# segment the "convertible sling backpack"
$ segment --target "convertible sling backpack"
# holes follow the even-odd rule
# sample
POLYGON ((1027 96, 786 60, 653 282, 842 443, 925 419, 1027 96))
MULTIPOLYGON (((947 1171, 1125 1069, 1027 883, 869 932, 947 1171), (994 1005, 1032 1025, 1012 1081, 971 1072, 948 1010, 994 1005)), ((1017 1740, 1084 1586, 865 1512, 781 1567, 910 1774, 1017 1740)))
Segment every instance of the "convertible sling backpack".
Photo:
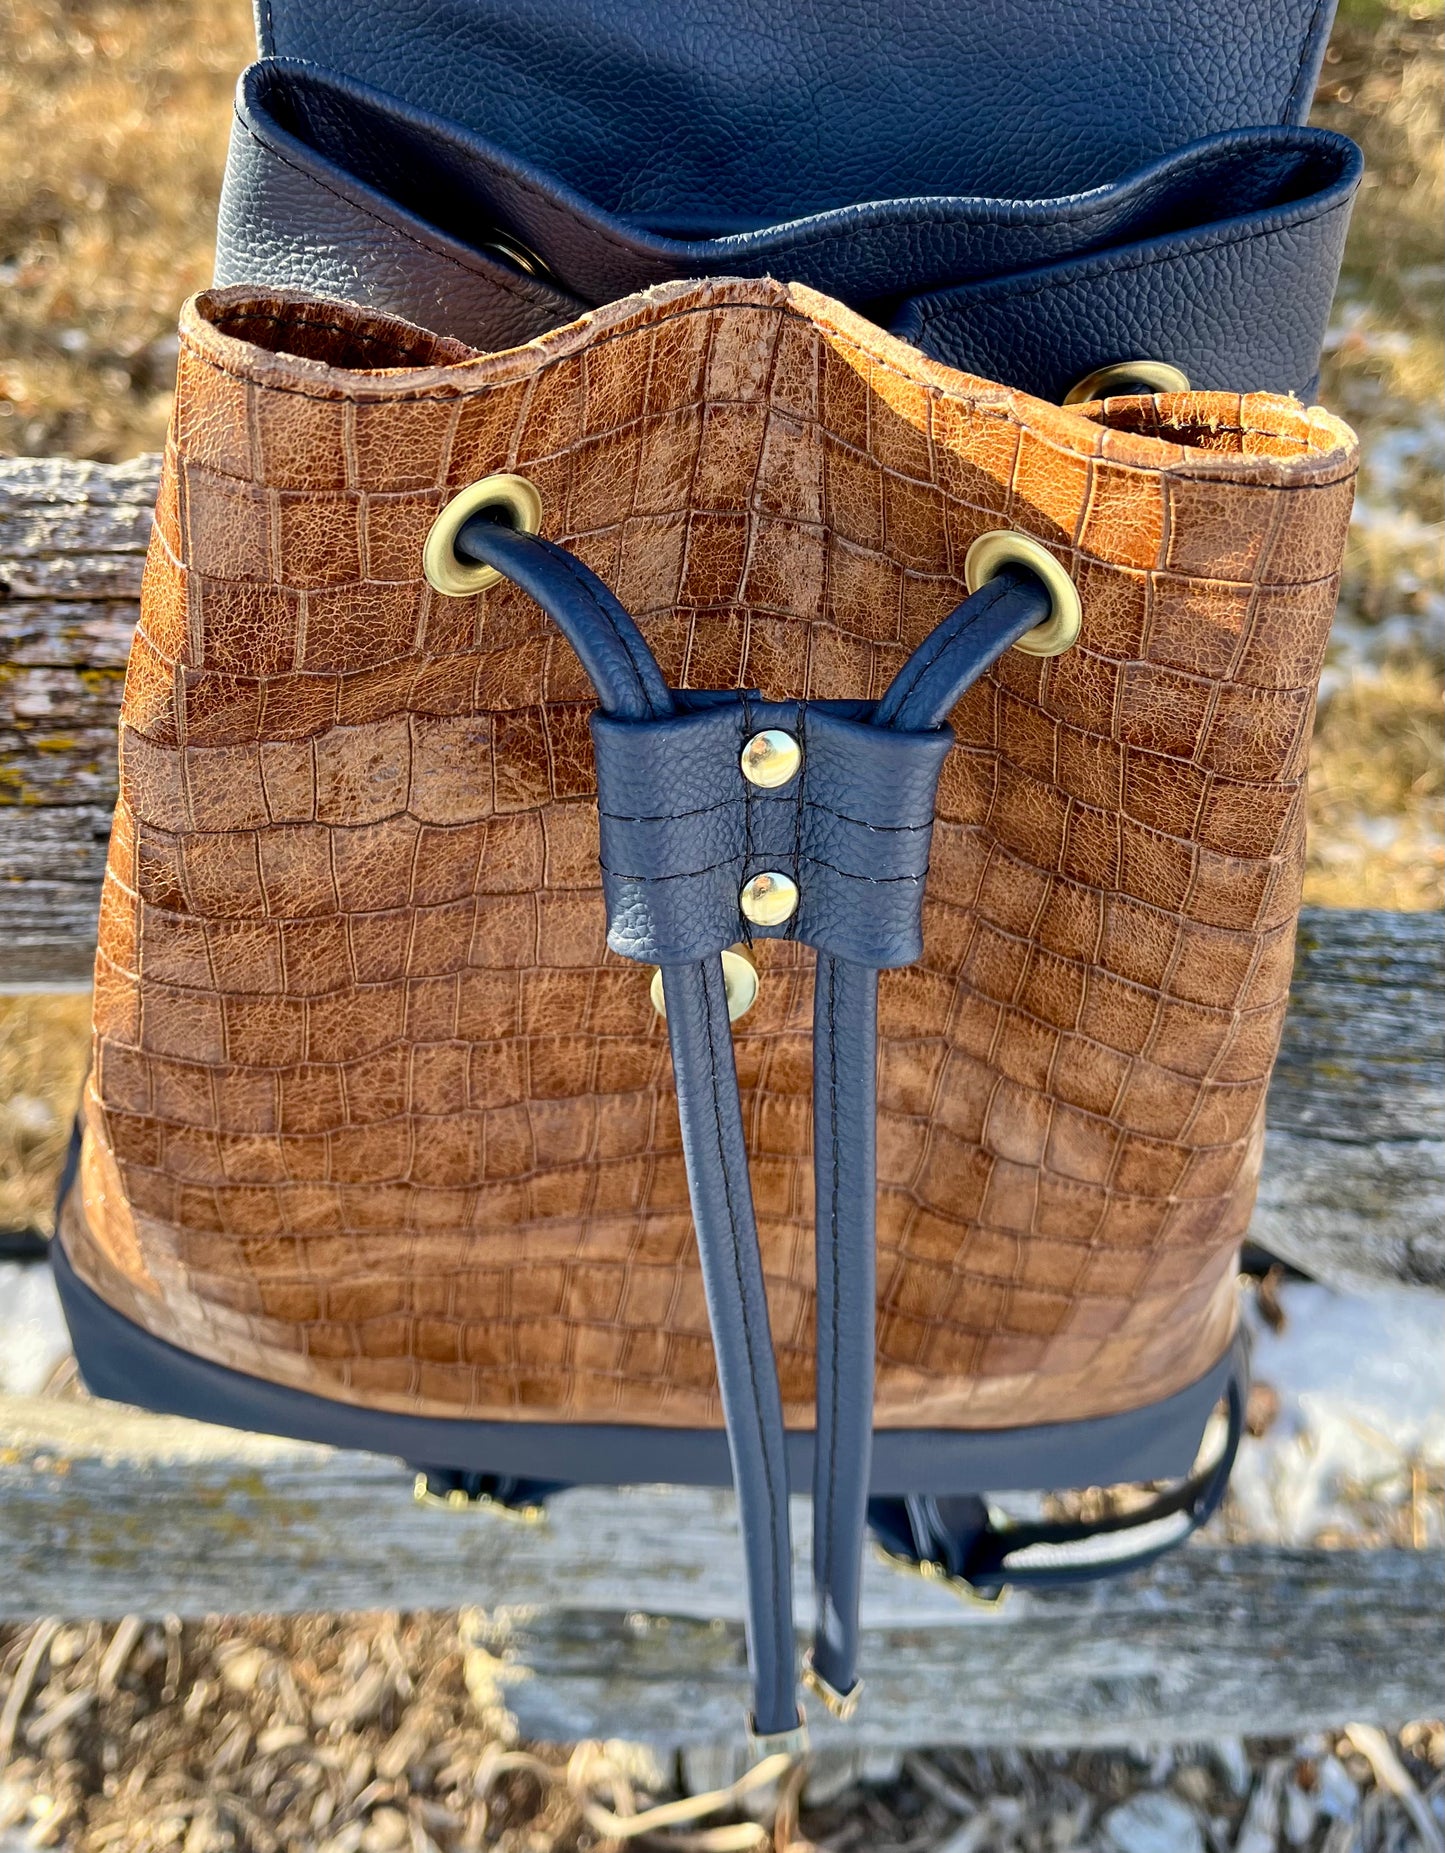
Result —
POLYGON ((1234 1272, 1253 1197, 1301 890, 1306 746, 1351 501, 1355 442, 1334 417, 1266 393, 1121 397, 1065 409, 947 368, 807 287, 729 280, 662 286, 492 355, 373 312, 295 293, 214 290, 185 309, 173 423, 121 718, 121 785, 104 894, 83 1144, 61 1212, 54 1259, 83 1374, 95 1391, 154 1408, 373 1449, 433 1468, 433 1491, 515 1498, 519 1482, 735 1481, 748 1570, 754 1729, 765 1742, 799 1741, 787 1491, 813 1477, 817 1627, 806 1677, 831 1710, 856 1701, 859 1562, 867 1517, 896 1553, 989 1590, 1140 1561, 1199 1522, 1222 1492, 1230 1447, 1190 1474, 1207 1414, 1225 1395, 1238 1436, 1234 1272), (1186 1476, 1145 1512, 1099 1525, 992 1523, 984 1491, 1186 1476))
POLYGON ((747 0, 667 7, 639 0, 436 0, 425 8, 334 0, 265 0, 257 15, 262 58, 241 77, 220 218, 216 282, 303 288, 382 310, 488 350, 530 339, 597 306, 666 280, 769 275, 818 288, 947 363, 1052 399, 1089 398, 1099 368, 1149 389, 1266 389, 1311 398, 1361 156, 1347 138, 1303 126, 1334 8, 1311 0, 1134 0, 969 0, 941 9, 928 0, 816 0, 760 18, 747 0))

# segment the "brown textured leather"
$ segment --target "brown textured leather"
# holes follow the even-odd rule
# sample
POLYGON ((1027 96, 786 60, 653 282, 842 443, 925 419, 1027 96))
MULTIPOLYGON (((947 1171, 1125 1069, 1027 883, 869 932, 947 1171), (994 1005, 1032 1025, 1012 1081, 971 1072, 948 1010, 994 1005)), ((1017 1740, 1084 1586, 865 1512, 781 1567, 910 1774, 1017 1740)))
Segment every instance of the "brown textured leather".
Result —
MULTIPOLYGON (((873 695, 962 595, 962 555, 979 531, 1016 526, 1048 543, 1077 578, 1086 617, 1079 646, 1052 661, 1010 652, 961 704, 941 788, 920 965, 882 978, 878 1423, 985 1427, 1115 1412, 1198 1377, 1230 1338, 1235 1250, 1250 1213, 1300 894, 1306 744, 1352 494, 1354 439, 1336 419, 1271 396, 1185 395, 1064 411, 933 364, 838 306, 797 286, 723 282, 632 297, 515 351, 485 357, 383 318, 299 298, 219 290, 186 308, 174 422, 121 720, 121 787, 103 906, 83 1180, 62 1221, 66 1250, 89 1285, 155 1334, 242 1370, 338 1398, 401 1411, 524 1419, 710 1424, 720 1421, 664 1032, 648 1001, 649 972, 605 951, 585 681, 534 604, 506 584, 466 601, 431 594, 419 570, 423 537, 450 491, 496 469, 521 470, 542 490, 546 533, 573 548, 618 591, 676 684, 825 697, 873 695)), ((787 1419, 811 1424, 810 960, 794 946, 761 944, 762 994, 736 1040, 787 1419)))

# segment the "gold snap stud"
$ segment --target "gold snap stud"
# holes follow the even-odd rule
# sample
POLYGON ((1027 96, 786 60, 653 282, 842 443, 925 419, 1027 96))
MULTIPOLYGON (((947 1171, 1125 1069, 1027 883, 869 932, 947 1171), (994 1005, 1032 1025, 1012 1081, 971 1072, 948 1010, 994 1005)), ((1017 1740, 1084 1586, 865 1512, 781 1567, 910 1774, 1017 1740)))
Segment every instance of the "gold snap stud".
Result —
MULTIPOLYGON (((721 958, 729 1020, 735 1022, 750 1009, 758 994, 760 979, 756 966, 747 948, 739 944, 721 952, 721 958)), ((654 972, 650 988, 650 999, 657 1013, 665 1019, 666 1012, 662 970, 658 968, 654 972)))
POLYGON ((802 748, 795 737, 782 729, 765 729, 751 736, 743 747, 740 760, 743 776, 752 784, 763 789, 774 789, 788 783, 798 772, 802 759, 802 748))
POLYGON ((539 532, 542 515, 542 499, 534 484, 520 475, 502 473, 491 475, 462 489, 438 514, 428 534, 423 551, 423 572, 432 589, 449 596, 469 596, 497 582, 503 575, 493 567, 465 560, 456 551, 456 539, 465 523, 478 514, 492 513, 514 528, 527 533, 539 532))
POLYGON ((780 926, 796 912, 800 898, 799 888, 792 879, 780 872, 762 872, 751 878, 740 891, 739 903, 744 916, 757 926, 780 926))
POLYGON ((1186 392, 1191 388, 1187 375, 1169 363, 1141 359, 1114 363, 1098 368, 1085 375, 1071 387, 1062 400, 1065 407, 1104 399, 1112 395, 1131 395, 1186 392))
POLYGON ((1017 531, 997 530, 980 535, 970 546, 964 560, 964 579, 970 593, 977 592, 1007 566, 1022 566, 1042 580, 1051 597, 1051 616, 1016 640, 1012 648, 1029 655, 1051 656, 1063 653, 1078 639, 1082 622, 1082 607, 1079 592, 1061 563, 1038 541, 1017 531))

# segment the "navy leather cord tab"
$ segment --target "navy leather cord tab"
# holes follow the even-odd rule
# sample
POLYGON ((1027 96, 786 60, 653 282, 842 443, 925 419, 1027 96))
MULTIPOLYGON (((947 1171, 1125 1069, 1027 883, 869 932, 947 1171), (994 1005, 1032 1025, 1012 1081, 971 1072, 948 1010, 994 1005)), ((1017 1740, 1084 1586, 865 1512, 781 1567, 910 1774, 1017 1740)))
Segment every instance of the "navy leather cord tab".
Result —
MULTIPOLYGON (((875 1337, 877 971, 820 946, 815 986, 814 1031, 814 1144, 817 1274, 816 1379, 817 1437, 814 1461, 814 1560, 817 1615, 810 1662, 831 1705, 841 1710, 856 1690, 861 1569, 870 1464, 875 1337)), ((860 729, 878 742, 947 738, 946 716, 981 672, 1049 614, 1050 596, 1035 575, 1010 567, 954 609, 911 654, 860 729)))
POLYGON ((791 1731, 797 1724, 788 1484, 782 1409, 753 1204, 724 979, 717 958, 662 969, 688 1183, 729 1442, 751 1601, 749 1644, 754 1686, 753 1728, 761 1735, 791 1731))
POLYGON ((879 969, 912 963, 922 951, 921 912, 937 781, 953 737, 945 728, 916 733, 881 731, 856 716, 857 704, 764 702, 754 692, 689 706, 686 694, 676 695, 680 711, 666 720, 641 724, 596 713, 591 721, 597 769, 602 865, 611 947, 625 956, 662 966, 719 952, 740 939, 785 936, 879 969), (762 790, 742 777, 738 762, 746 739, 763 729, 783 729, 802 744, 802 768, 787 786, 762 790), (752 874, 779 871, 799 885, 797 913, 780 927, 754 926, 739 911, 739 890, 752 874))
POLYGON ((816 1279, 816 1425, 813 1486, 813 1557, 816 1615, 811 1664, 826 1686, 845 1700, 856 1686, 862 1560, 871 1469, 876 1321, 876 1163, 877 971, 820 951, 815 978, 813 1088, 816 1279))
MULTIPOLYGON (((753 1727, 764 1736, 798 1728, 786 1450, 781 1397, 770 1330, 719 948, 706 948, 663 966, 667 1018, 691 1206, 713 1338, 748 1577, 748 1648, 754 1688, 753 1727)), ((650 737, 675 711, 675 698, 634 621, 598 577, 557 544, 477 516, 459 531, 456 546, 460 556, 498 569, 537 601, 567 637, 622 739, 650 737)))

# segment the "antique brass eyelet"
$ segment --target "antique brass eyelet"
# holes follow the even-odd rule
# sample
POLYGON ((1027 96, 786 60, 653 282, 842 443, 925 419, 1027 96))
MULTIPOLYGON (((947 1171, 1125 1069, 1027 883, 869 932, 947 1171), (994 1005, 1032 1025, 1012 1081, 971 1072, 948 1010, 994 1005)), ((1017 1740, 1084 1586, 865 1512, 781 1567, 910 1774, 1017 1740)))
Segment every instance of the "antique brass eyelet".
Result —
POLYGON ((1070 388, 1061 402, 1065 407, 1104 399, 1108 396, 1187 392, 1191 389, 1188 377, 1178 368, 1168 363, 1141 359, 1113 363, 1096 369, 1085 375, 1070 388))
POLYGON ((423 551, 424 576, 435 591, 452 597, 471 596, 503 578, 496 568, 462 559, 456 551, 456 539, 465 523, 479 514, 494 512, 510 526, 526 533, 538 533, 542 521, 542 500, 534 484, 518 474, 500 473, 488 476, 462 489, 440 510, 428 534, 423 551))
MULTIPOLYGON (((745 946, 738 944, 720 953, 730 1022, 736 1022, 751 1008, 758 994, 760 979, 754 960, 745 946)), ((650 987, 650 998, 655 1010, 665 1020, 666 1012, 662 970, 658 968, 654 972, 650 987)))
POLYGON ((1078 639, 1082 622, 1082 605, 1076 586, 1059 561, 1039 541, 1015 531, 997 530, 980 535, 969 548, 964 563, 965 582, 970 593, 977 592, 1007 566, 1023 566, 1042 580, 1052 599, 1051 617, 1021 636, 1012 647, 1026 654, 1046 657, 1064 653, 1078 639))

